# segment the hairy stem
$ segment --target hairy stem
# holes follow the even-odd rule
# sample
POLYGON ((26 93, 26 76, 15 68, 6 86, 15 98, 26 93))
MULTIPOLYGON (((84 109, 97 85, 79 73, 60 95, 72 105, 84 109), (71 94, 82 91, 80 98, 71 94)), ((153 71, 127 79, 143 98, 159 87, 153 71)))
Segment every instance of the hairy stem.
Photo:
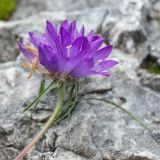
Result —
POLYGON ((19 154, 15 159, 16 160, 20 160, 20 158, 22 158, 31 148, 37 144, 37 143, 42 137, 48 129, 53 122, 55 122, 56 119, 58 114, 59 114, 60 109, 63 103, 63 100, 65 92, 65 84, 63 81, 63 84, 59 91, 58 96, 57 103, 55 107, 54 111, 44 126, 41 130, 33 139, 19 154))

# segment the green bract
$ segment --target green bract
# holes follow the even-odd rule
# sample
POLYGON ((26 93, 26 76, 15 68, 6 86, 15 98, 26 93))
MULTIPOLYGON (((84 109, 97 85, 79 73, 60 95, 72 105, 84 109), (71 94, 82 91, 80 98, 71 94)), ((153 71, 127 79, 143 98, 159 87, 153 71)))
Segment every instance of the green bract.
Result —
POLYGON ((15 9, 16 7, 16 0, 0 0, 0 20, 8 20, 15 9))

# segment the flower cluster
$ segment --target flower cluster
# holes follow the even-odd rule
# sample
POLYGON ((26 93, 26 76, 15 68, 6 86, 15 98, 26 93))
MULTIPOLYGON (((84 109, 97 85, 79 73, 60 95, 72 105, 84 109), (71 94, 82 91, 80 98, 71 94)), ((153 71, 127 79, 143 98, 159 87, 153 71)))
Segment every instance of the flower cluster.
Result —
POLYGON ((111 60, 107 60, 107 58, 110 54, 112 50, 112 45, 101 47, 104 42, 103 38, 98 35, 93 33, 93 31, 87 34, 85 32, 84 26, 81 27, 79 31, 78 30, 75 21, 70 23, 66 20, 62 22, 60 28, 48 21, 46 23, 46 28, 44 34, 40 36, 33 32, 29 32, 29 40, 32 45, 25 45, 20 42, 19 47, 22 52, 32 66, 32 70, 36 69, 45 74, 52 75, 58 77, 68 77, 76 79, 85 77, 89 75, 100 74, 105 76, 109 76, 108 70, 117 64, 117 61, 111 60))

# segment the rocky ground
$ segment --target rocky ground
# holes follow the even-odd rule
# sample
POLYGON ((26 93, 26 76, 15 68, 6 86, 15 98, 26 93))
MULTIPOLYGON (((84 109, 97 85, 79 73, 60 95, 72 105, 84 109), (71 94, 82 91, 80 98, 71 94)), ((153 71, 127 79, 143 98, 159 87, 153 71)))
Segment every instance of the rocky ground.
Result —
POLYGON ((43 138, 32 152, 27 155, 24 159, 29 160, 125 160, 160 160, 160 60, 160 0, 104 0, 100 1, 96 0, 83 0, 79 1, 73 0, 26 0, 18 0, 17 9, 9 21, 4 22, 0 21, 0 160, 13 160, 15 156, 32 138, 52 112, 55 101, 52 97, 51 93, 39 104, 38 109, 33 116, 32 128, 29 134, 27 131, 28 121, 27 114, 18 115, 27 102, 37 95, 40 79, 39 75, 35 75, 29 80, 26 79, 28 72, 22 69, 19 65, 21 59, 17 45, 17 41, 21 39, 25 42, 27 39, 27 31, 35 31, 41 33, 45 24, 46 18, 57 24, 61 23, 65 19, 76 20, 79 25, 84 24, 88 31, 92 29, 103 36, 106 43, 114 44, 113 57, 121 62, 115 70, 110 78, 98 76, 88 78, 81 81, 81 86, 80 95, 84 97, 102 97, 112 100, 121 105, 139 118, 154 130, 152 134, 143 129, 140 125, 133 120, 124 113, 110 105, 102 102, 90 101, 84 101, 79 104, 73 113, 70 120, 64 120, 58 125, 50 128, 43 138))

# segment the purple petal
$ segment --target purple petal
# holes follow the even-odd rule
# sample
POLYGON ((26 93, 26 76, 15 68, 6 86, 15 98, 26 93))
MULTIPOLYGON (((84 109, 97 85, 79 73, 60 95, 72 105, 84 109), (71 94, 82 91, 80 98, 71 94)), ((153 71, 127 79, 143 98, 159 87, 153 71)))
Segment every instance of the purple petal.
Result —
POLYGON ((49 21, 47 19, 46 23, 47 31, 52 31, 53 32, 52 35, 56 37, 57 35, 57 30, 55 26, 56 25, 54 25, 49 21))
POLYGON ((39 45, 43 38, 39 36, 35 33, 31 32, 29 32, 29 39, 31 43, 32 43, 37 47, 39 45))
POLYGON ((93 76, 95 74, 99 74, 105 76, 110 76, 110 73, 108 72, 102 72, 92 71, 93 76))
POLYGON ((55 53, 53 53, 53 51, 51 47, 41 43, 38 47, 39 54, 39 58, 40 64, 42 64, 49 72, 53 73, 58 71, 58 61, 57 57, 55 53))
POLYGON ((95 51, 94 58, 95 62, 99 60, 103 60, 107 58, 111 53, 113 46, 109 45, 111 46, 107 46, 101 49, 96 52, 95 51))
POLYGON ((71 43, 71 39, 70 34, 66 29, 61 26, 60 29, 61 40, 64 45, 66 46, 70 44, 71 43))
POLYGON ((83 56, 89 56, 86 53, 88 53, 90 50, 91 47, 90 47, 90 44, 88 40, 85 36, 81 46, 82 45, 80 50, 80 53, 79 56, 80 56, 79 58, 82 58, 83 56), (82 57, 81 56, 82 56, 82 57))
POLYGON ((90 43, 94 35, 93 30, 91 31, 87 34, 87 38, 90 43))
POLYGON ((60 42, 60 38, 57 33, 55 26, 53 26, 51 22, 47 21, 47 27, 46 28, 47 32, 46 32, 48 40, 51 41, 51 46, 57 54, 57 55, 59 58, 60 60, 62 58, 63 54, 63 50, 60 42))
POLYGON ((67 31, 69 31, 70 25, 68 21, 66 20, 64 20, 61 25, 61 27, 65 29, 67 31))
POLYGON ((77 39, 78 35, 78 31, 76 27, 76 21, 73 21, 71 24, 70 28, 71 36, 70 34, 71 38, 71 42, 73 42, 76 37, 77 39))
POLYGON ((75 57, 73 56, 78 55, 81 50, 79 50, 83 47, 82 46, 86 39, 85 37, 80 37, 76 39, 73 43, 69 51, 69 57, 75 57))
POLYGON ((91 43, 91 52, 94 51, 96 51, 99 47, 100 49, 100 47, 103 43, 103 39, 101 38, 99 38, 97 39, 91 43))
POLYGON ((102 40, 102 39, 99 35, 95 35, 95 33, 93 37, 92 35, 91 42, 92 42, 96 41, 100 39, 102 40))
POLYGON ((19 41, 18 45, 21 51, 31 64, 32 61, 35 57, 35 55, 25 48, 25 46, 20 42, 19 41))
POLYGON ((81 78, 86 76, 90 74, 91 74, 91 68, 92 68, 94 64, 94 60, 92 59, 88 60, 85 60, 78 64, 77 65, 70 74, 72 76, 76 78, 81 78))
POLYGON ((51 22, 47 21, 46 24, 46 36, 48 40, 49 42, 50 40, 50 45, 53 46, 54 45, 56 49, 56 43, 58 40, 58 36, 57 31, 55 27, 51 22))
MULTIPOLYGON (((80 65, 78 64, 82 64, 85 60, 86 61, 85 59, 88 59, 88 54, 89 54, 88 52, 90 48, 90 46, 87 38, 85 37, 80 37, 76 39, 72 45, 69 51, 69 57, 70 61, 69 62, 71 65, 70 70, 74 68, 74 67, 80 65)), ((63 66, 64 68, 64 65, 63 66)))
POLYGON ((64 62, 59 65, 61 65, 60 68, 61 73, 67 74, 72 71, 75 65, 75 62, 74 61, 70 59, 65 59, 67 60, 63 61, 64 62))
POLYGON ((85 30, 84 26, 82 26, 79 33, 79 37, 80 37, 84 36, 85 32, 85 30))
POLYGON ((107 70, 118 64, 118 62, 113 60, 105 60, 107 61, 103 61, 96 65, 93 69, 94 70, 99 72, 107 70))

